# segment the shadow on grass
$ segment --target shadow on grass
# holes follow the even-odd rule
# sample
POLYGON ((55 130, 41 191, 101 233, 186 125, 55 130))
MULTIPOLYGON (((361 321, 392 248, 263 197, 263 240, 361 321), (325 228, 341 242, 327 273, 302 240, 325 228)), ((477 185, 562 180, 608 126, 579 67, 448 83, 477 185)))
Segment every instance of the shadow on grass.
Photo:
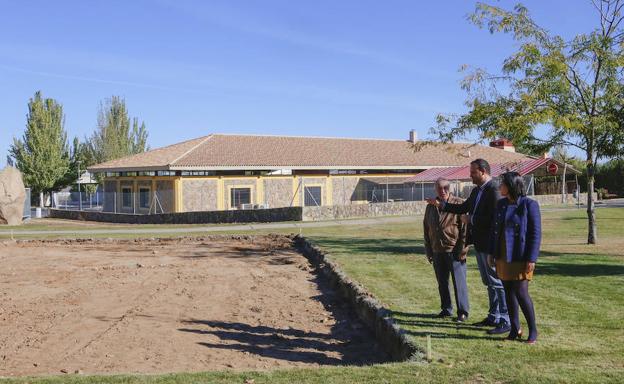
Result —
POLYGON ((502 339, 501 337, 485 336, 481 336, 469 334, 459 333, 438 332, 424 331, 417 331, 408 329, 404 331, 410 335, 416 337, 425 337, 429 334, 432 338, 443 339, 448 339, 471 340, 487 340, 498 341, 502 339))
POLYGON ((615 276, 620 275, 624 275, 624 265, 604 264, 585 264, 563 263, 557 263, 541 262, 543 263, 538 262, 535 273, 545 275, 557 275, 579 277, 615 276))
POLYGON ((394 321, 403 328, 405 332, 415 337, 425 337, 429 335, 434 338, 445 339, 443 338, 496 340, 496 337, 485 335, 481 336, 469 334, 459 332, 468 330, 477 331, 484 331, 488 328, 478 327, 469 323, 457 323, 447 319, 440 319, 434 314, 409 313, 407 312, 393 311, 392 314, 394 321), (441 331, 421 331, 422 328, 442 328, 449 329, 445 332, 441 331))
POLYGON ((436 314, 428 314, 412 313, 396 311, 392 311, 392 317, 397 324, 418 327, 429 327, 446 328, 460 330, 460 329, 473 330, 485 330, 485 328, 479 327, 472 324, 470 322, 458 323, 448 318, 443 319, 438 318, 436 314))
POLYGON ((422 240, 414 239, 378 238, 334 237, 313 237, 314 242, 323 248, 335 251, 340 251, 358 254, 368 254, 372 253, 377 254, 381 253, 388 254, 398 254, 402 255, 409 254, 425 254, 425 249, 422 240))

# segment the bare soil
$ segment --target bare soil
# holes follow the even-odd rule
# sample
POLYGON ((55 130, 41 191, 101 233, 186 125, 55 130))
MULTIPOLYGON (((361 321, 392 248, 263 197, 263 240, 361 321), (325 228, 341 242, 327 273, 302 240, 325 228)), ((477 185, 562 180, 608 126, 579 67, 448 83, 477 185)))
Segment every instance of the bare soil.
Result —
POLYGON ((170 239, 0 242, 0 376, 86 373, 152 373, 230 369, 236 370, 374 363, 385 359, 368 330, 359 322, 349 308, 317 277, 305 258, 291 247, 290 239, 286 237, 240 236, 236 237, 213 236, 199 239, 170 239))

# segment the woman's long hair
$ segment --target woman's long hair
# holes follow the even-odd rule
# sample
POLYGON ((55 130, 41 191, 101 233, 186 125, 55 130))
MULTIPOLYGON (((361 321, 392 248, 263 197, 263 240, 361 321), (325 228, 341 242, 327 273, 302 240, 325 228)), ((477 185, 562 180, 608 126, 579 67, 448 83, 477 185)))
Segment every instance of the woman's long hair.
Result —
POLYGON ((502 183, 506 186, 508 190, 509 196, 512 200, 517 201, 520 196, 525 196, 525 192, 524 181, 523 177, 517 172, 513 171, 509 171, 501 175, 502 183))

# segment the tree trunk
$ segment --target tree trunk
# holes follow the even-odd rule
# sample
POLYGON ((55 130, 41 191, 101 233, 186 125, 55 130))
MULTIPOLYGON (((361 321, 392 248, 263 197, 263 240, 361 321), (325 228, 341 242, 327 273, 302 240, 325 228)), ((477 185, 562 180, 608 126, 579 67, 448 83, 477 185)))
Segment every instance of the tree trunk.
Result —
POLYGON ((42 190, 39 194, 39 206, 42 208, 44 208, 44 193, 42 190))
POLYGON ((588 184, 587 197, 587 205, 588 227, 588 237, 587 244, 596 244, 597 240, 596 220, 595 213, 595 209, 593 197, 594 191, 595 165, 591 159, 587 167, 588 184))

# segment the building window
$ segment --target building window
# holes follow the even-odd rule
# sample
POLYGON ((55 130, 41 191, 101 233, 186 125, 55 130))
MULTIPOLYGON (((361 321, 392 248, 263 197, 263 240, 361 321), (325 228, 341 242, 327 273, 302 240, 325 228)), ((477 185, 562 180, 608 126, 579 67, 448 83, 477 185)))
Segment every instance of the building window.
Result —
POLYGON ((139 190, 139 208, 144 208, 148 209, 150 206, 150 188, 146 187, 140 187, 139 190))
POLYGON ((230 200, 232 209, 233 208, 241 206, 243 204, 251 204, 251 188, 231 188, 231 193, 230 200))
POLYGON ((121 188, 122 194, 122 207, 125 208, 132 208, 133 204, 132 203, 132 189, 129 187, 123 187, 121 188))
POLYGON ((175 171, 157 171, 156 174, 156 176, 175 176, 175 171))
POLYGON ((304 196, 304 206, 322 206, 322 188, 318 186, 307 187, 307 185, 304 189, 305 198, 304 196))

